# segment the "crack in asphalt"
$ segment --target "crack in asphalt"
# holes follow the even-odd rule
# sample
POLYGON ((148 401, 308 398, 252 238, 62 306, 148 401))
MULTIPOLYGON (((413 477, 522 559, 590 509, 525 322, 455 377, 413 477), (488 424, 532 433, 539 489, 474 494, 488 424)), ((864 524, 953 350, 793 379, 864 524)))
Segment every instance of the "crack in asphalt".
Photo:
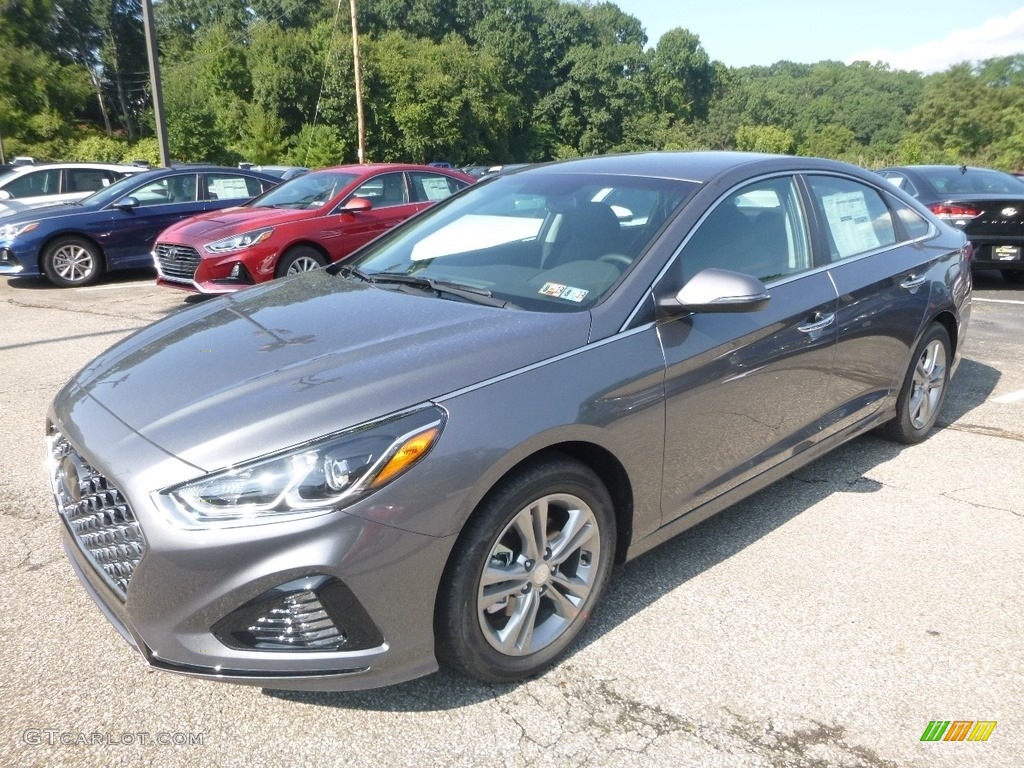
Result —
POLYGON ((857 762, 851 763, 859 768, 899 768, 897 763, 882 758, 871 748, 848 744, 844 739, 845 730, 842 726, 830 725, 812 720, 815 727, 795 730, 791 733, 777 730, 770 719, 763 725, 726 709, 738 723, 728 730, 734 736, 749 744, 760 756, 779 768, 831 768, 851 765, 847 758, 854 758, 857 762), (843 753, 838 762, 807 754, 815 746, 836 747, 843 753))
POLYGON ((1024 517, 1024 511, 1019 511, 1002 507, 998 507, 984 504, 972 501, 966 498, 954 495, 964 491, 972 491, 976 488, 968 487, 942 492, 940 495, 953 501, 961 503, 965 503, 974 508, 995 511, 1006 512, 1018 517, 1024 517))
MULTIPOLYGON (((138 320, 146 324, 154 322, 157 318, 152 318, 141 315, 123 311, 100 311, 92 307, 75 307, 61 306, 54 304, 34 302, 17 299, 7 299, 7 303, 18 307, 66 312, 74 314, 80 314, 121 319, 128 318, 138 320)), ((126 329, 126 333, 137 329, 141 326, 126 329)))
POLYGON ((999 428, 960 422, 950 423, 939 422, 936 426, 954 431, 976 434, 1024 442, 1024 434, 1022 434, 999 428))
POLYGON ((654 755, 667 737, 682 736, 729 759, 736 758, 748 763, 753 755, 763 764, 779 768, 897 768, 897 763, 883 758, 870 748, 848 742, 845 727, 811 719, 809 726, 788 731, 778 728, 772 720, 755 720, 726 709, 728 719, 718 725, 695 721, 620 693, 614 686, 615 680, 595 680, 563 666, 569 677, 557 680, 540 680, 514 691, 501 692, 500 687, 493 688, 497 707, 519 731, 518 746, 524 751, 520 756, 525 765, 532 762, 535 749, 550 755, 568 734, 596 734, 597 742, 590 742, 608 758, 599 764, 613 764, 615 753, 645 756, 654 755), (554 729, 542 735, 531 721, 531 713, 544 713, 537 718, 554 729))

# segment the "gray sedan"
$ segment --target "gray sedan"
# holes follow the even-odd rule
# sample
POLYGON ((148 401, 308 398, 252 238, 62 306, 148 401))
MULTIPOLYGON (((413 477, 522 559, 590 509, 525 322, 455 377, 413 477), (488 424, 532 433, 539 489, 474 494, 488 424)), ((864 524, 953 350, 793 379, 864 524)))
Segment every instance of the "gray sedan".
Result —
POLYGON ((880 177, 844 164, 816 159, 721 153, 653 153, 584 159, 532 168, 472 187, 408 221, 342 263, 197 305, 144 329, 89 363, 55 398, 47 429, 50 474, 69 558, 85 588, 122 635, 155 667, 210 679, 294 689, 355 689, 384 685, 431 673, 440 662, 483 681, 509 681, 541 673, 565 652, 597 606, 615 563, 629 560, 865 431, 878 427, 903 444, 922 441, 934 426, 964 342, 970 311, 971 279, 965 238, 880 177))

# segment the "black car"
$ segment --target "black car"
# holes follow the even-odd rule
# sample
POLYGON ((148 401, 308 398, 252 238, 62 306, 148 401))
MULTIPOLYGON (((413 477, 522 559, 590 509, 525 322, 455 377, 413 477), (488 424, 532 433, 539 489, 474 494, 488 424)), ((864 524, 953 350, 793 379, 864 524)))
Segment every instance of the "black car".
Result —
POLYGON ((193 215, 239 205, 280 183, 279 178, 261 172, 213 166, 188 165, 140 172, 116 182, 79 201, 29 210, 4 218, 0 224, 0 276, 45 277, 59 287, 81 286, 93 282, 105 271, 153 266, 152 248, 157 236, 170 225, 193 215))
POLYGON ((1016 284, 1024 282, 1024 260, 1021 255, 1024 244, 1024 180, 1010 174, 990 169, 950 165, 922 165, 881 168, 878 173, 899 188, 914 196, 941 219, 964 232, 974 247, 974 268, 999 269, 1006 280, 1016 284))

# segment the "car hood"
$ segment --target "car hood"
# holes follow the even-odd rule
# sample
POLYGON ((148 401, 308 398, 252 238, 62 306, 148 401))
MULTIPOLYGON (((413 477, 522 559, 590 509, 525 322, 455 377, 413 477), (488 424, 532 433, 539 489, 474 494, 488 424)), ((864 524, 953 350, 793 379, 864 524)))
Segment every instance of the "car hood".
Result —
POLYGON ((243 206, 216 211, 189 218, 168 228, 160 237, 160 241, 167 241, 171 239, 206 242, 266 226, 274 226, 315 217, 319 211, 263 207, 252 207, 243 206))
POLYGON ((590 313, 540 313, 488 307, 354 282, 321 270, 222 297, 181 312, 144 329, 108 350, 81 371, 58 397, 57 410, 81 388, 132 429, 170 453, 206 471, 220 468, 377 418, 584 345, 589 335, 590 313))
POLYGON ((3 225, 51 219, 81 213, 84 209, 79 201, 33 203, 13 199, 0 201, 0 215, 3 225))

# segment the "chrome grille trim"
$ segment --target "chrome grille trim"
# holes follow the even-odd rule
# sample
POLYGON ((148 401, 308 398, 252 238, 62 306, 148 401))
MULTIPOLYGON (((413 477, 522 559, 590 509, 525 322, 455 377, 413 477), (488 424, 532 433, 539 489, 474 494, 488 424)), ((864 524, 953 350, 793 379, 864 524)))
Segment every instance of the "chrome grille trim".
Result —
POLYGON ((258 618, 253 626, 247 627, 258 647, 271 646, 314 649, 323 648, 337 648, 346 641, 346 637, 333 623, 314 592, 308 590, 285 597, 280 603, 258 618))
POLYGON ((131 577, 146 551, 146 541, 133 511, 122 493, 84 459, 58 430, 51 426, 47 435, 49 477, 58 511, 82 552, 105 582, 121 599, 125 599, 131 577))
POLYGON ((178 245, 167 243, 157 243, 153 252, 154 257, 159 273, 165 278, 181 280, 193 280, 200 263, 201 257, 198 251, 190 246, 178 245))

